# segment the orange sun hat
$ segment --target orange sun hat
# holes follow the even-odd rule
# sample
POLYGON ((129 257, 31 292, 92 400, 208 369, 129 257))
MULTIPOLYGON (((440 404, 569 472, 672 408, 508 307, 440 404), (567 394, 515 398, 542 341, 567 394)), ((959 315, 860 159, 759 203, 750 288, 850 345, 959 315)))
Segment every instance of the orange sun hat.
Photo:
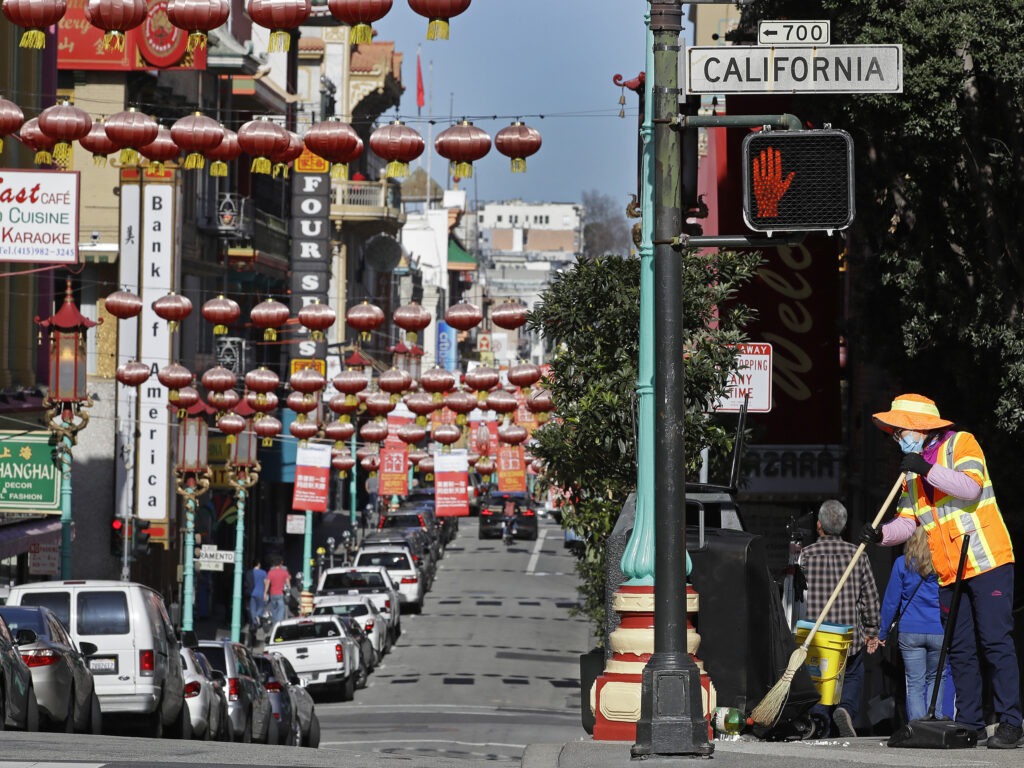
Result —
POLYGON ((954 423, 942 418, 934 401, 918 394, 903 394, 898 396, 893 400, 889 411, 873 414, 873 420, 878 427, 887 433, 892 433, 894 429, 906 429, 923 432, 950 427, 954 423))

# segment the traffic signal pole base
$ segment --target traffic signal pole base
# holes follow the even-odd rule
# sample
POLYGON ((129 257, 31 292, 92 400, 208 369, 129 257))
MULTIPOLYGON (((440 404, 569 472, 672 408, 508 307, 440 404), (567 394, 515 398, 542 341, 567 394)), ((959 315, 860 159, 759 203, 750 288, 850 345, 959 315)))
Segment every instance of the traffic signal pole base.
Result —
POLYGON ((655 653, 643 672, 641 690, 641 714, 637 726, 637 740, 630 751, 633 759, 676 756, 710 757, 715 746, 708 740, 708 727, 703 712, 700 673, 698 667, 686 654, 668 653, 655 653))

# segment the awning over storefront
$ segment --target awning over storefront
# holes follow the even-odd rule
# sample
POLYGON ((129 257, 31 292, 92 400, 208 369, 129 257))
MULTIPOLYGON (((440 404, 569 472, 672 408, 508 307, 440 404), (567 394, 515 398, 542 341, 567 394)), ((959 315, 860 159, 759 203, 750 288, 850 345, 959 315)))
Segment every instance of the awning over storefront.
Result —
POLYGON ((449 237, 448 248, 447 266, 449 270, 459 271, 464 270, 477 270, 478 266, 477 262, 474 256, 467 251, 463 247, 455 237, 449 237))
POLYGON ((15 523, 0 526, 0 559, 5 559, 29 552, 32 544, 47 544, 60 543, 61 535, 61 522, 58 516, 52 516, 47 518, 15 523))

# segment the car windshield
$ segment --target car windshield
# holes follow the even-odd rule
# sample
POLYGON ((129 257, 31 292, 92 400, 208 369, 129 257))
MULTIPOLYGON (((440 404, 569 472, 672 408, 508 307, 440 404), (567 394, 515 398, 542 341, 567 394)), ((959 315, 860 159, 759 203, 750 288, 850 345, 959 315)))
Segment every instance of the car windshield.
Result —
POLYGON ((325 575, 322 590, 331 590, 352 589, 368 587, 375 588, 384 588, 385 584, 382 576, 378 573, 344 572, 346 573, 329 573, 325 575))
POLYGON ((265 657, 257 654, 254 659, 259 670, 264 678, 276 678, 272 663, 270 660, 265 657))
POLYGON ((322 621, 297 624, 277 625, 272 639, 272 643, 338 637, 340 633, 337 625, 332 622, 322 621))
POLYGON ((356 564, 360 566, 381 566, 388 569, 405 570, 411 570, 407 555, 403 553, 383 552, 364 552, 358 554, 356 564))
POLYGON ((11 632, 15 633, 20 629, 29 629, 41 636, 48 636, 41 611, 13 606, 0 607, 0 614, 6 621, 11 632))

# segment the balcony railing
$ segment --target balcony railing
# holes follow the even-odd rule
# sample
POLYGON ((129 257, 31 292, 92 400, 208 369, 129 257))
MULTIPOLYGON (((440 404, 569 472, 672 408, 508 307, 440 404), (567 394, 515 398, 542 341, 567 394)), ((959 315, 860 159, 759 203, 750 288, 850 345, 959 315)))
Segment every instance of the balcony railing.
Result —
POLYGON ((377 181, 361 180, 347 180, 333 182, 332 194, 331 217, 335 219, 370 222, 376 220, 393 222, 399 224, 403 223, 405 218, 401 208, 401 190, 399 184, 385 180, 377 181))
POLYGON ((198 209, 197 222, 200 229, 215 232, 224 237, 234 239, 252 238, 254 230, 254 207, 252 199, 235 193, 220 193, 216 198, 216 207, 214 211, 211 198, 200 198, 198 209))

